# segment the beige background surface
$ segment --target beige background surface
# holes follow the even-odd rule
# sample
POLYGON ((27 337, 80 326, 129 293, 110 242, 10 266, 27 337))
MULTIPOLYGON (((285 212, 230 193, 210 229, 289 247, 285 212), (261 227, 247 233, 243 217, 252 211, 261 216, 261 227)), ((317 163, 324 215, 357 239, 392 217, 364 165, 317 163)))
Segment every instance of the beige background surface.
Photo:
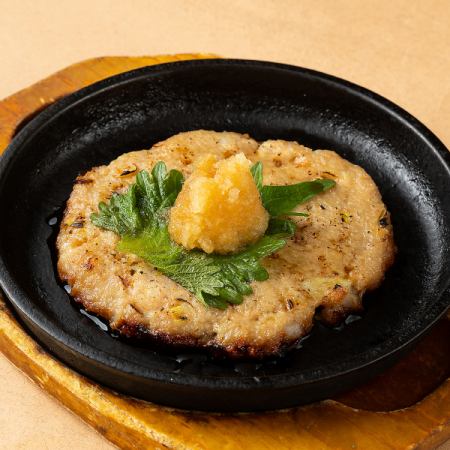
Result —
MULTIPOLYGON (((77 0, 0 0, 0 46, 2 61, 0 76, 0 99, 67 65, 89 57, 109 55, 142 55, 187 52, 209 52, 234 57, 271 60, 305 66, 337 75, 372 89, 404 107, 427 125, 450 147, 450 0, 380 0, 376 1, 296 0, 223 1, 77 0)), ((111 445, 31 383, 0 354, 0 437, 0 449, 107 449, 111 445)))

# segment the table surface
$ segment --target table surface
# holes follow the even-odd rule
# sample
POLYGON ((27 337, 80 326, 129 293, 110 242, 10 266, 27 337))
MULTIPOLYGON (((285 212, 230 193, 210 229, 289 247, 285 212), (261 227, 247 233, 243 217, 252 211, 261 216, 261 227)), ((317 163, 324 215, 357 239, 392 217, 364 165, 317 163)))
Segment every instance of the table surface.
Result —
MULTIPOLYGON (((3 57, 0 88, 0 99, 72 63, 91 57, 109 55, 151 55, 167 53, 211 52, 230 57, 270 60, 304 66, 339 76, 369 88, 399 104, 423 122, 450 148, 450 2, 446 0, 341 0, 259 0, 255 2, 233 0, 183 1, 131 0, 127 2, 108 0, 22 0, 18 2, 0 0, 0 46, 3 57)), ((1 395, 0 421, 1 449, 109 449, 113 446, 33 384, 0 354, 1 395)))

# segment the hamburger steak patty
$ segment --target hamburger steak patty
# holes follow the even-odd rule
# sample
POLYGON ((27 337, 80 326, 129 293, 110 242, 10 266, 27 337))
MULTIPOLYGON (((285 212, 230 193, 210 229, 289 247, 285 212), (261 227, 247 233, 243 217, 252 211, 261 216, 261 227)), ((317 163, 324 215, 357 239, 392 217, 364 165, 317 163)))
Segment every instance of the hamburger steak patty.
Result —
POLYGON ((179 134, 154 145, 151 150, 136 151, 124 154, 106 166, 97 167, 78 177, 68 202, 57 240, 59 276, 72 287, 71 295, 88 310, 108 320, 111 327, 126 336, 149 337, 171 344, 218 348, 233 356, 261 357, 277 353, 286 346, 295 342, 310 331, 316 310, 324 322, 333 324, 343 319, 347 313, 361 310, 361 298, 365 291, 375 289, 383 280, 385 272, 393 262, 395 249, 390 219, 375 183, 364 170, 328 150, 312 150, 294 142, 271 140, 259 144, 247 135, 199 130, 179 134), (91 213, 97 212, 99 201, 107 202, 114 192, 123 192, 133 182, 138 171, 151 169, 159 161, 164 161, 169 169, 178 169, 187 177, 200 157, 208 153, 225 158, 242 151, 251 162, 262 161, 265 184, 290 184, 320 178, 331 178, 337 182, 335 187, 300 206, 295 210, 307 212, 309 217, 293 217, 298 229, 284 248, 262 261, 270 276, 267 281, 252 283, 253 294, 245 297, 243 303, 221 310, 204 306, 192 294, 133 254, 124 254, 115 249, 119 237, 112 232, 94 226, 90 220, 91 213))

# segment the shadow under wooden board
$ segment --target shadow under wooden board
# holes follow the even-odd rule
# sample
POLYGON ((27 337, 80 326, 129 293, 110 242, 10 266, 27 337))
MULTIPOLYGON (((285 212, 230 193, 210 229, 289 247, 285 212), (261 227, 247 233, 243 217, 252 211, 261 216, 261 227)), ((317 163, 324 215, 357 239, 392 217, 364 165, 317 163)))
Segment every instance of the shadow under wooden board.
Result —
MULTIPOLYGON (((6 300, 0 298, 0 350, 35 382, 95 428, 113 443, 124 449, 157 448, 216 449, 231 448, 235 449, 350 448, 379 449, 432 448, 450 438, 450 316, 441 320, 413 351, 390 369, 370 382, 336 398, 297 408, 278 412, 224 415, 178 411, 120 395, 98 385, 73 371, 50 355, 26 333, 12 312, 6 300)), ((4 150, 17 130, 38 112, 57 99, 89 84, 118 73, 144 66, 179 60, 211 57, 207 55, 186 54, 182 55, 149 57, 110 57, 91 59, 71 66, 0 102, 0 153, 4 150)))

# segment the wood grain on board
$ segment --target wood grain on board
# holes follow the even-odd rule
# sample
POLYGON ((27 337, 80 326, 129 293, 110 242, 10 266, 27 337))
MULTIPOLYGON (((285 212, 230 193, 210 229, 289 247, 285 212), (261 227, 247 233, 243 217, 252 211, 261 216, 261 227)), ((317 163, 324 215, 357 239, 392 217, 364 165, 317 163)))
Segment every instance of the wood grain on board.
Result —
MULTIPOLYGON (((113 443, 124 449, 149 448, 221 449, 226 448, 240 449, 337 448, 365 448, 376 449, 433 448, 450 437, 450 320, 446 317, 417 346, 413 351, 393 367, 374 380, 334 399, 280 412, 224 415, 178 411, 120 395, 98 385, 73 371, 51 356, 27 334, 12 313, 6 301, 0 297, 0 350, 19 368, 40 386, 91 425, 113 443)), ((16 131, 39 111, 59 98, 87 85, 118 73, 144 66, 178 60, 209 57, 213 55, 181 55, 149 57, 108 57, 91 59, 71 66, 0 102, 0 153, 6 147, 16 131)))

